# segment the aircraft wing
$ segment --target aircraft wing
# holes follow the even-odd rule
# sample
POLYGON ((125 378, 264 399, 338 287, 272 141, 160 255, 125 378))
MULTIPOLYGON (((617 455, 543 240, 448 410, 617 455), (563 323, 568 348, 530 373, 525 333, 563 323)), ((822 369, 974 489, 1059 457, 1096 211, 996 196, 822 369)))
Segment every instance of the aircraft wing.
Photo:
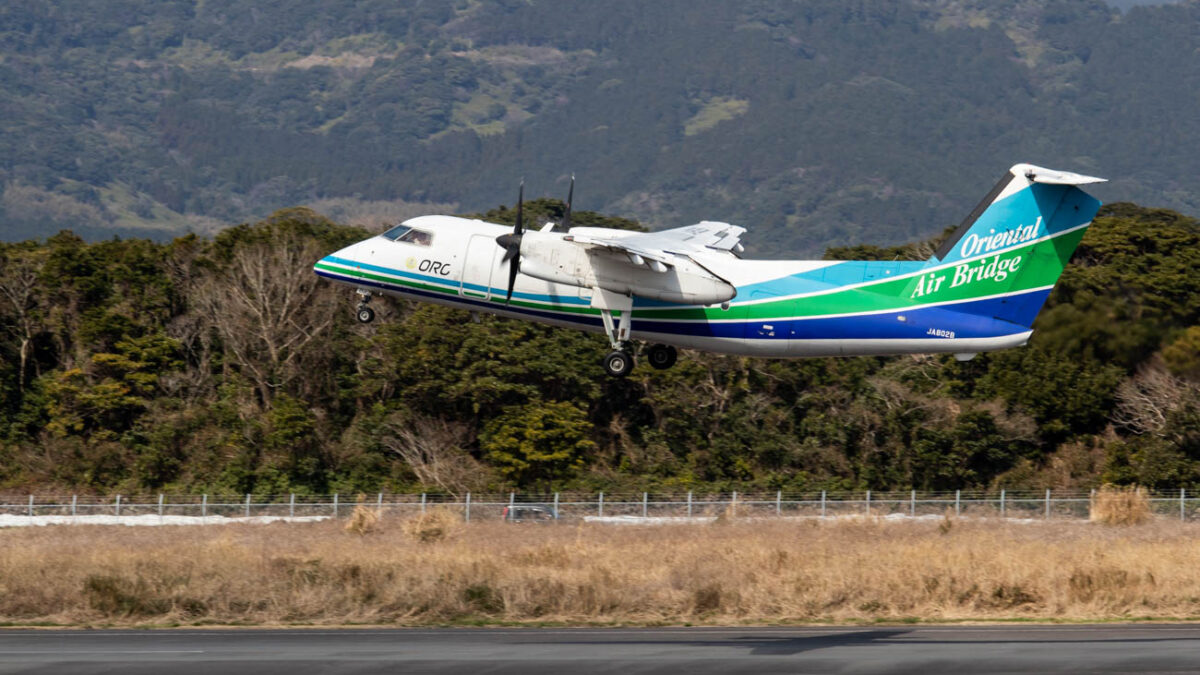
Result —
POLYGON ((704 252, 711 250, 741 252, 740 237, 746 232, 745 228, 727 223, 714 221, 703 221, 697 224, 650 233, 640 233, 636 235, 639 244, 677 253, 704 252))
POLYGON ((653 246, 647 246, 645 242, 636 235, 645 233, 632 233, 627 236, 598 236, 590 234, 576 234, 574 230, 563 239, 592 248, 605 249, 614 254, 623 254, 631 264, 639 266, 645 265, 661 273, 675 264, 672 254, 653 246))
POLYGON ((626 234, 595 228, 573 228, 566 239, 586 246, 607 249, 614 253, 624 253, 634 265, 646 265, 659 272, 674 265, 674 256, 715 251, 741 252, 740 238, 746 229, 723 222, 704 221, 694 225, 648 233, 630 232, 626 234))

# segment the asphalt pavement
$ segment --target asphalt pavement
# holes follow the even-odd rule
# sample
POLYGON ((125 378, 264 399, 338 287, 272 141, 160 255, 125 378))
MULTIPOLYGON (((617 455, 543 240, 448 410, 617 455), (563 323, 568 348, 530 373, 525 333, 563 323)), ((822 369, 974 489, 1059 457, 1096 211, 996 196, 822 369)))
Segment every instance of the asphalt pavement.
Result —
POLYGON ((448 629, 126 630, 0 630, 0 673, 104 673, 174 675, 256 673, 272 674, 477 673, 563 674, 602 673, 975 673, 1200 673, 1200 625, 1139 624, 1074 626, 1048 625, 753 628, 491 629, 448 629))

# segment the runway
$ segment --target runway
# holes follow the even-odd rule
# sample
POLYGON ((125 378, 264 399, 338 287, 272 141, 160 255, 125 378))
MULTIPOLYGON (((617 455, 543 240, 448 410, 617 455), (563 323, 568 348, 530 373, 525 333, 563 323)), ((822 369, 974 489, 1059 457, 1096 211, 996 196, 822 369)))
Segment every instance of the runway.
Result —
POLYGON ((569 673, 922 673, 1179 673, 1200 671, 1200 625, 1140 625, 1076 626, 979 626, 824 628, 466 629, 228 630, 91 631, 27 630, 0 631, 0 673, 97 673, 193 675, 202 673, 331 674, 416 673, 569 673))

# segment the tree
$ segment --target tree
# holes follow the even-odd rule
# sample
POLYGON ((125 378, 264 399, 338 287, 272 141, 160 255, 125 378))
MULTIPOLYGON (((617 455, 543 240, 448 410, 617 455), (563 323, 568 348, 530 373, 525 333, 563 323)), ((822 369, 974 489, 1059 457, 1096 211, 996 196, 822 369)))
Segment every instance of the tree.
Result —
POLYGON ((436 486, 457 497, 475 487, 486 483, 489 471, 469 454, 467 449, 473 440, 470 427, 463 423, 442 420, 424 416, 409 416, 398 413, 389 416, 380 430, 380 443, 403 460, 422 484, 436 486))
POLYGON ((23 396, 34 336, 39 328, 41 318, 38 299, 40 289, 38 283, 42 268, 45 264, 45 249, 32 249, 27 246, 12 250, 0 260, 0 303, 11 312, 12 323, 5 326, 17 340, 19 360, 17 375, 18 391, 23 396))
POLYGON ((526 488, 537 487, 548 489, 553 481, 566 478, 584 465, 584 454, 595 448, 595 443, 589 439, 594 430, 585 412, 569 402, 549 402, 535 401, 526 405, 507 408, 501 415, 488 422, 481 436, 481 447, 489 459, 498 466, 499 471, 517 485, 526 488))
POLYGON ((318 239, 303 236, 284 226, 265 228, 268 236, 235 243, 227 263, 214 265, 196 284, 192 294, 196 308, 218 333, 225 351, 240 372, 256 386, 263 406, 269 408, 276 391, 289 385, 304 374, 303 364, 306 347, 329 330, 338 311, 332 286, 323 282, 312 271, 312 264, 327 252, 318 239))

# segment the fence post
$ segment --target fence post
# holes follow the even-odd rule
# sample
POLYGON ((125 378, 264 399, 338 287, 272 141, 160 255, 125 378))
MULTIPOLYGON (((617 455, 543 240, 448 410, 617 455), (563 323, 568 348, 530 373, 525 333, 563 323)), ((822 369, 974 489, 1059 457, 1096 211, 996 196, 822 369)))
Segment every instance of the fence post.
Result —
POLYGON ((515 503, 515 493, 510 491, 509 508, 508 514, 510 518, 513 517, 513 513, 512 508, 515 503))
POLYGON ((71 512, 71 516, 75 518, 77 511, 77 495, 72 495, 71 512))
POLYGON ((1006 506, 1005 501, 1006 493, 1005 489, 1001 489, 1000 496, 1000 517, 1004 519, 1006 512, 1006 506))
MULTIPOLYGON (((115 514, 118 518, 120 516, 121 506, 121 494, 116 495, 115 508, 115 514)), ((32 495, 30 500, 31 506, 31 516, 32 514, 32 495)))
POLYGON ((868 517, 870 515, 871 491, 867 489, 865 499, 865 513, 868 517))
POLYGON ((421 493, 421 512, 423 515, 426 511, 426 493, 421 493))
POLYGON ((247 494, 246 497, 244 513, 245 517, 250 517, 251 498, 251 494, 247 494))
POLYGON ((295 494, 290 492, 289 509, 289 517, 294 519, 295 513, 295 494))
POLYGON ((470 521, 471 494, 469 491, 468 491, 466 494, 464 519, 468 524, 470 521))
POLYGON ((736 517, 737 491, 735 490, 732 492, 730 509, 732 517, 736 517))
POLYGON ((956 490, 955 501, 955 515, 956 517, 960 516, 961 510, 961 490, 956 490))
POLYGON ((32 517, 33 515, 34 496, 29 494, 28 509, 28 516, 32 517))
POLYGON ((776 498, 776 512, 777 516, 781 516, 781 508, 782 490, 778 490, 776 498))
POLYGON ((1180 493, 1180 520, 1182 523, 1185 519, 1185 488, 1181 488, 1180 493))
POLYGON ((554 518, 558 520, 559 514, 559 493, 555 491, 554 496, 554 501, 553 510, 554 518))
POLYGON ((382 511, 383 497, 383 493, 381 492, 377 494, 377 515, 381 515, 382 511))
POLYGON ((643 501, 642 499, 643 510, 642 517, 645 518, 648 516, 648 493, 643 491, 643 501))
POLYGON ((338 519, 339 502, 339 496, 337 492, 333 496, 333 517, 335 520, 338 519))
POLYGON ((164 495, 160 492, 158 502, 158 514, 161 520, 163 516, 164 510, 164 495))
POLYGON ((687 494, 687 515, 690 519, 693 515, 693 494, 690 490, 687 494))
POLYGON ((202 496, 202 518, 207 517, 207 493, 202 496))
POLYGON ((604 493, 600 491, 598 499, 598 517, 603 517, 604 497, 604 493))
POLYGON ((1050 500, 1051 494, 1051 490, 1047 488, 1045 496, 1045 508, 1044 519, 1048 519, 1050 515, 1050 511, 1051 505, 1050 500))
POLYGON ((821 496, 821 518, 826 518, 826 491, 822 489, 821 496))
POLYGON ((910 517, 915 517, 915 506, 916 498, 915 500, 916 493, 915 489, 910 491, 910 517))

